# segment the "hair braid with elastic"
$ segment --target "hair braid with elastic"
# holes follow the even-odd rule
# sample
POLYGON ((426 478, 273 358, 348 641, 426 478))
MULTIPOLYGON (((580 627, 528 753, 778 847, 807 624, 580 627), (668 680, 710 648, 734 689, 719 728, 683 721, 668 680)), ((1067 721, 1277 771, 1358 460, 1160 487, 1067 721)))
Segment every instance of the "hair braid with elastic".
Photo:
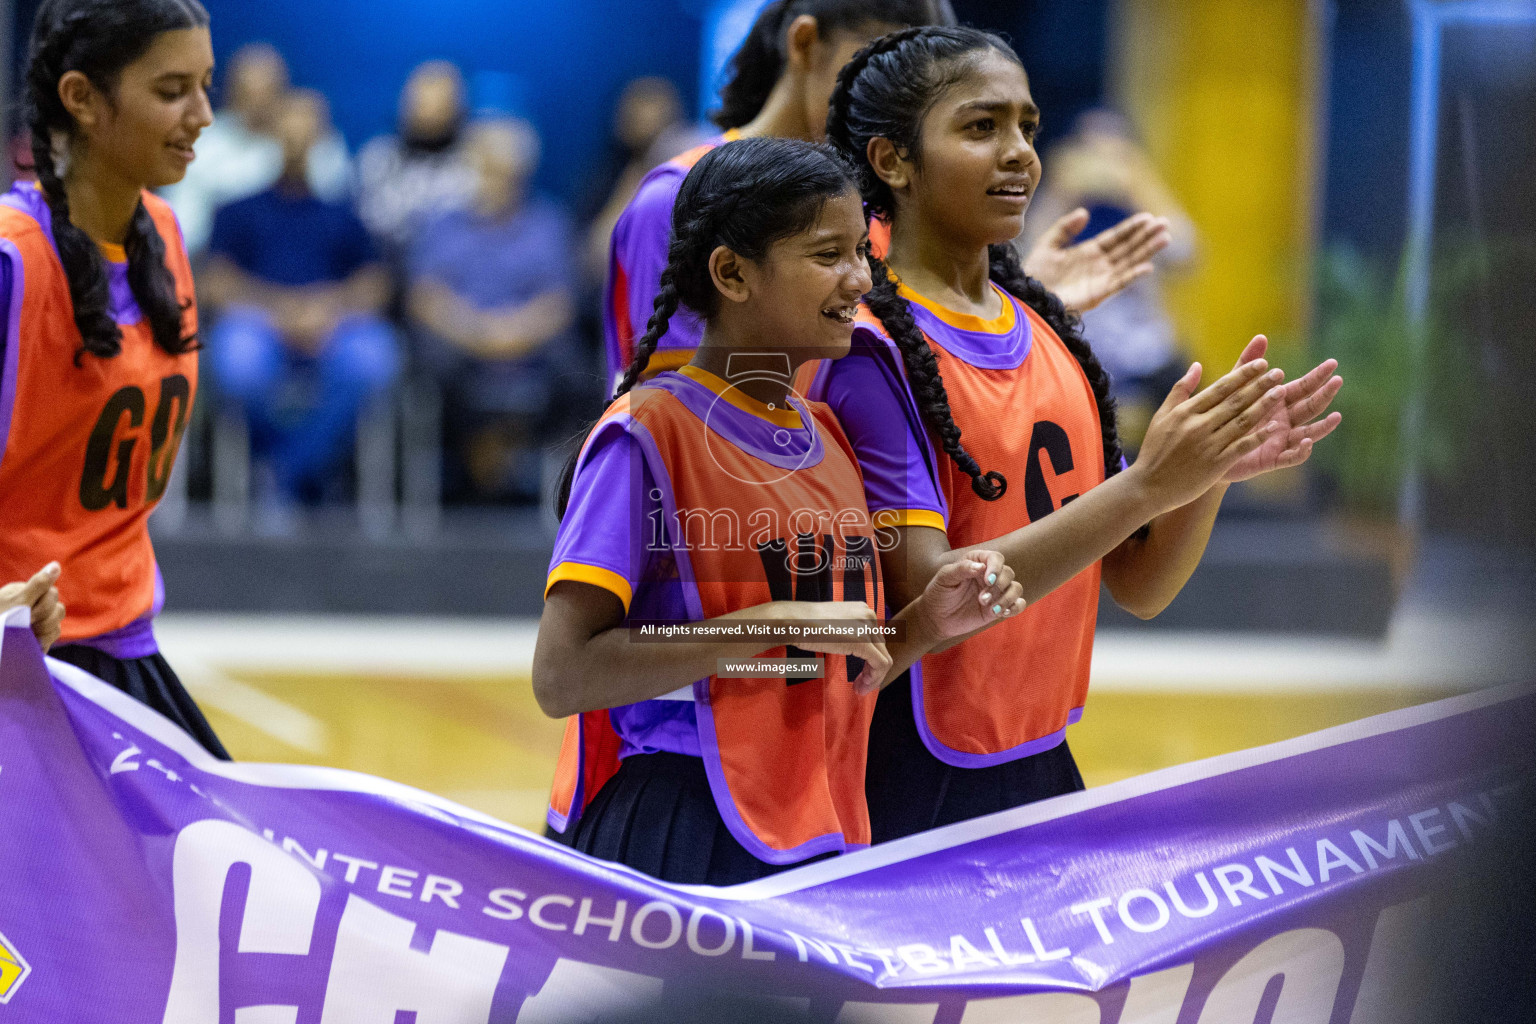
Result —
POLYGON ((1110 393, 1111 378, 1082 334, 1081 319, 1039 281, 1026 275, 1016 251, 1010 243, 989 246, 990 277, 997 284, 1018 298, 1044 319, 1079 363, 1092 389, 1096 402, 1103 443, 1106 479, 1119 472, 1123 454, 1117 428, 1116 402, 1110 393))
POLYGON ((864 302, 879 319, 901 353, 908 383, 921 415, 957 467, 971 478, 973 492, 985 500, 994 501, 1006 494, 1008 480, 998 471, 983 472, 978 463, 961 444, 961 430, 954 420, 935 354, 913 317, 906 299, 900 295, 882 260, 872 255, 869 260, 874 283, 864 302))

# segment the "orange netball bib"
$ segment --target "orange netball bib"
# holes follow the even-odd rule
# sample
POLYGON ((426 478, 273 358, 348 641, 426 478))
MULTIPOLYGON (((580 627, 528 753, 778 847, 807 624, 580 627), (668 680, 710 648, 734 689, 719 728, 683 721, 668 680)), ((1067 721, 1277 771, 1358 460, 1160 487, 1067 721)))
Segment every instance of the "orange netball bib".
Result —
MULTIPOLYGON (((108 265, 111 306, 122 333, 121 353, 113 357, 78 356, 83 341, 74 321, 69 288, 52 240, 50 215, 42 194, 30 183, 20 183, 0 200, 0 247, 9 261, 12 283, 5 361, 0 379, 0 500, 6 525, 0 536, 0 579, 25 579, 51 559, 61 562, 60 592, 67 609, 61 640, 65 643, 111 633, 151 611, 156 599, 156 566, 146 521, 165 491, 196 392, 199 363, 195 352, 172 356, 158 347, 127 286, 125 267, 108 265)), ((161 236, 178 297, 184 307, 183 334, 196 332, 193 283, 180 232, 167 205, 147 192, 142 198, 161 236)))
MULTIPOLYGON (((689 375, 666 373, 613 404, 588 439, 587 451, 604 430, 626 430, 638 443, 658 487, 664 525, 683 585, 688 614, 695 622, 774 600, 865 601, 882 620, 884 607, 873 535, 857 465, 829 409, 793 400, 778 422, 731 414, 732 389, 717 378, 690 369, 689 375)), ((693 685, 700 749, 717 806, 732 834, 755 856, 768 863, 793 863, 816 855, 866 845, 871 838, 863 791, 868 732, 875 696, 856 697, 850 684, 862 664, 842 656, 824 656, 825 675, 817 679, 707 677, 693 685)), ((552 801, 556 816, 569 822, 602 782, 602 761, 617 749, 597 714, 569 727, 552 801)), ((763 653, 763 657, 786 657, 783 647, 763 653)))
MULTIPOLYGON (((954 420, 962 430, 962 442, 984 471, 999 470, 1009 481, 1004 496, 989 503, 975 494, 969 477, 944 455, 936 459, 938 481, 948 507, 947 535, 951 548, 960 549, 993 540, 1047 516, 1104 480, 1104 452, 1096 400, 1080 366, 1057 335, 1035 312, 999 288, 1003 313, 992 321, 940 309, 902 286, 915 319, 935 352, 954 420)), ((919 733, 934 756, 959 767, 984 767, 1027 756, 1059 744, 1066 726, 1080 717, 1087 692, 1101 571, 1097 562, 1017 616, 944 651, 925 656, 912 672, 913 704, 919 733)))

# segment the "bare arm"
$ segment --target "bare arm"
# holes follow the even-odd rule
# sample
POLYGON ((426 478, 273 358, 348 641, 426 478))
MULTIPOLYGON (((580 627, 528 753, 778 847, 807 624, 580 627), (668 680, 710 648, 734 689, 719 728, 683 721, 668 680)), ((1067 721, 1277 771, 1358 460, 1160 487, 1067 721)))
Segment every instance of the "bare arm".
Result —
POLYGON ((318 286, 327 301, 337 309, 338 313, 382 313, 388 301, 390 288, 388 272, 382 264, 370 263, 357 268, 348 278, 338 283, 318 286))
MULTIPOLYGON (((1209 534, 1182 525, 1185 504, 1198 503, 1239 459, 1257 449, 1267 435, 1264 422, 1276 403, 1270 396, 1279 382, 1263 360, 1257 359, 1240 366, 1198 395, 1191 394, 1199 379, 1198 364, 1176 385, 1155 418, 1137 463, 1044 518, 982 545, 1000 551, 1016 575, 1025 601, 1035 602, 1114 550, 1143 525, 1170 513, 1176 514, 1171 526, 1154 525, 1153 532, 1168 537, 1154 549, 1163 555, 1157 560, 1132 564, 1141 571, 1176 574, 1188 559, 1187 538, 1200 536, 1195 564, 1209 534)), ((944 531, 920 527, 897 528, 898 543, 881 557, 891 605, 911 599, 952 556, 944 531)), ((1164 591, 1161 583, 1150 590, 1155 597, 1164 591)), ((1193 570, 1191 563, 1173 594, 1193 570)), ((1219 495, 1207 514, 1213 520, 1219 495)))
POLYGON ((231 260, 220 254, 214 254, 209 257, 203 272, 198 276, 198 284, 205 302, 213 306, 223 307, 233 304, 257 305, 275 316, 279 315, 282 307, 300 297, 306 289, 269 283, 247 273, 231 260))
POLYGON ((381 264, 365 264, 343 281, 294 286, 271 283, 247 273, 226 257, 216 254, 210 258, 198 281, 204 300, 214 306, 241 304, 254 306, 266 312, 286 341, 305 351, 315 352, 330 335, 341 317, 349 313, 380 313, 387 303, 389 288, 387 272, 381 264))
POLYGON ((484 344, 484 354, 494 358, 513 358, 535 350, 568 329, 574 320, 576 306, 566 290, 553 290, 541 294, 520 305, 487 311, 483 314, 487 328, 484 344))
POLYGON ((256 305, 278 316, 285 307, 296 304, 324 302, 340 310, 377 313, 384 308, 388 298, 388 275, 380 264, 365 264, 343 281, 308 285, 284 285, 266 281, 247 273, 226 257, 215 254, 208 261, 198 280, 208 303, 215 305, 238 303, 256 305))
MULTIPOLYGON (((628 629, 623 627, 624 609, 619 597, 600 587, 573 581, 560 581, 550 590, 541 619, 533 663, 533 688, 541 709, 554 718, 656 698, 716 672, 720 657, 750 658, 783 644, 760 640, 683 643, 640 643, 631 641, 628 629)), ((706 621, 756 620, 777 621, 844 619, 874 623, 873 609, 861 602, 784 602, 759 604, 706 621)), ((891 660, 883 645, 865 640, 813 646, 825 653, 850 654, 866 661, 866 670, 881 680, 891 660)))
MULTIPOLYGON (((534 693, 545 713, 555 717, 653 699, 716 672, 720 657, 750 658, 783 645, 779 642, 758 640, 687 643, 634 643, 623 626, 624 608, 618 597, 600 586, 563 580, 551 589, 541 620, 533 667, 534 693)), ((936 574, 923 593, 892 620, 902 639, 890 642, 814 638, 796 641, 796 646, 823 654, 850 655, 866 663, 857 677, 849 682, 856 693, 871 693, 889 683, 942 640, 1019 613, 1025 606, 1011 572, 998 552, 974 551, 953 559, 936 574)), ((811 602, 777 601, 754 606, 707 621, 756 620, 783 622, 828 620, 875 626, 875 610, 862 602, 811 602)))
POLYGON ((437 281, 427 279, 412 284, 407 297, 407 301, 411 317, 433 334, 459 349, 474 355, 479 350, 480 336, 477 312, 448 288, 437 281))
POLYGON ((1117 605, 1141 619, 1149 619, 1161 613, 1181 591, 1201 561, 1228 484, 1220 483, 1193 501, 1152 520, 1145 536, 1131 536, 1103 558, 1103 581, 1117 605))
MULTIPOLYGON (((1229 484, 1275 470, 1297 466, 1306 461, 1316 442, 1331 433, 1341 422, 1339 414, 1326 411, 1344 383, 1334 372, 1338 362, 1329 358, 1305 375, 1276 389, 1270 413, 1274 427, 1261 445, 1231 466, 1222 480, 1198 498, 1151 521, 1146 537, 1130 537, 1103 560, 1104 581, 1119 606, 1144 619, 1157 615, 1168 606, 1186 584, 1203 557, 1219 508, 1229 484)), ((1268 340, 1259 335, 1241 353, 1238 365, 1264 357, 1268 340)))
MULTIPOLYGON (((1129 470, 1090 490, 1071 503, 1039 521, 986 543, 1001 552, 1021 586, 1024 600, 1034 603, 1110 552, 1148 520, 1153 506, 1137 475, 1129 470)), ((927 527, 896 527, 897 545, 882 555, 889 604, 899 607, 914 598, 940 568, 954 557, 945 531, 927 527)))

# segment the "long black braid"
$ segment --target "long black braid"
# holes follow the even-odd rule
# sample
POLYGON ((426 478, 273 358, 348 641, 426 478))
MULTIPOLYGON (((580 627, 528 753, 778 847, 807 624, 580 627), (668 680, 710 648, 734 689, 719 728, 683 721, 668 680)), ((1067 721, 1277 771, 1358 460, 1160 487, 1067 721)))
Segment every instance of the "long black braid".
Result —
POLYGON ((634 356, 618 384, 612 397, 616 399, 632 390, 644 373, 660 339, 666 332, 670 319, 681 304, 669 253, 669 264, 661 276, 658 290, 644 336, 636 343, 634 356))
POLYGON ((870 260, 874 288, 865 296, 865 304, 881 321, 901 352, 909 386, 920 412, 946 452, 959 468, 971 478, 973 491, 985 500, 992 501, 1002 497, 1008 486, 1006 478, 997 471, 983 472, 977 462, 961 445, 961 430, 954 420, 936 357, 913 317, 908 302, 898 293, 896 282, 891 278, 883 261, 873 255, 870 260))
MULTIPOLYGON (((685 306, 707 320, 716 312, 720 299, 709 270, 710 255, 722 245, 746 260, 762 261, 776 242, 811 228, 828 199, 857 190, 852 168, 831 147, 778 138, 754 138, 727 143, 706 153, 686 175, 674 204, 667 262, 644 336, 636 344, 635 356, 616 387, 615 400, 636 387, 678 307, 685 306)), ((556 512, 562 519, 568 506, 579 450, 567 462, 556 494, 556 512)))
MULTIPOLYGON (((901 155, 916 162, 921 158, 921 121, 943 92, 966 74, 976 52, 991 49, 1019 62, 1013 50, 998 36, 970 28, 916 27, 889 34, 859 51, 841 71, 830 102, 827 135, 830 143, 854 163, 867 209, 872 215, 888 219, 895 214, 895 197, 890 187, 875 172, 866 155, 869 140, 888 138, 901 155)), ((900 349, 920 412, 957 466, 971 476, 976 493, 989 501, 1001 496, 1003 488, 993 488, 995 472, 985 473, 959 444, 960 431, 954 422, 933 353, 889 275, 871 261, 877 286, 865 300, 900 349)), ((1083 369, 1095 395, 1104 442, 1106 476, 1118 472, 1122 455, 1108 375, 1082 336, 1080 321, 1041 283, 1025 275, 1015 252, 1008 244, 989 247, 989 277, 1040 315, 1056 332, 1083 369)))
MULTIPOLYGON (((55 244, 69 285, 74 318, 83 340, 75 362, 86 352, 107 359, 121 352, 121 333, 110 312, 109 286, 104 260, 95 241, 71 221, 68 197, 55 163, 54 138, 72 139, 78 127, 58 96, 58 82, 67 71, 80 71, 100 90, 111 95, 122 70, 145 53, 161 32, 208 26, 208 14, 197 0, 48 0, 38 10, 31 37, 26 78, 25 114, 29 128, 35 173, 48 206, 55 244)), ((156 344, 170 354, 181 354, 197 347, 195 333, 185 331, 184 306, 176 295, 174 279, 165 264, 166 246, 142 200, 134 212, 124 244, 130 290, 149 324, 156 344)))
POLYGON ((1106 479, 1119 472, 1123 454, 1117 428, 1116 400, 1110 395, 1110 376, 1083 337, 1081 319, 1038 280, 1027 276, 1014 247, 1008 243, 989 246, 991 280, 1021 300, 1044 319, 1079 363, 1093 391, 1097 406, 1103 442, 1106 479))

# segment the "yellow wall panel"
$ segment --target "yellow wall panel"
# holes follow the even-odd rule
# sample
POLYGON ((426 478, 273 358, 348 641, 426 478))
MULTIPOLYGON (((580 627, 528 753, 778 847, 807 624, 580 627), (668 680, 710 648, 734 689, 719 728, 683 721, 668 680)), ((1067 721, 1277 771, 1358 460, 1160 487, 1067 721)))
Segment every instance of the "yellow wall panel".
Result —
POLYGON ((1306 0, 1121 0, 1114 17, 1112 97, 1138 128, 1152 158, 1200 231, 1199 261, 1192 270, 1168 281, 1168 303, 1192 356, 1223 373, 1253 333, 1267 333, 1282 344, 1300 342, 1305 323, 1313 194, 1314 50, 1313 15, 1306 0))

